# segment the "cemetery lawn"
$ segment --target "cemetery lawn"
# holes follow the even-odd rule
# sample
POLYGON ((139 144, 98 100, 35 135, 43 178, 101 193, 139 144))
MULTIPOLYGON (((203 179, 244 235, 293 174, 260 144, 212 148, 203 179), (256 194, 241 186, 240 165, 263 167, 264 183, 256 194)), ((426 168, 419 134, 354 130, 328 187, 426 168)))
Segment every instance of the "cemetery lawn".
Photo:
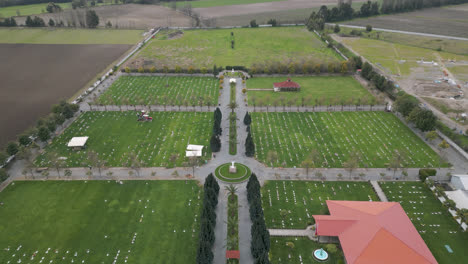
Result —
POLYGON ((212 106, 217 105, 219 94, 219 84, 216 78, 202 77, 175 77, 143 76, 121 76, 96 100, 96 104, 113 105, 176 105, 180 106, 184 105, 188 106, 197 105, 208 105, 212 106))
POLYGON ((457 263, 462 263, 466 262, 466 243, 468 240, 468 233, 463 231, 460 226, 427 186, 420 182, 379 182, 389 201, 401 202, 400 203, 438 262, 442 264, 457 263), (445 246, 447 245, 452 249, 454 253, 449 253, 445 246))
POLYGON ((326 244, 324 244, 313 241, 306 237, 270 237, 271 246, 270 251, 270 261, 277 264, 296 263, 321 263, 334 264, 343 263, 344 258, 342 252, 339 248, 337 253, 331 254, 329 251, 329 259, 324 262, 318 261, 314 258, 313 254, 314 250, 324 248, 326 244), (291 242, 294 244, 294 248, 292 249, 286 245, 287 242, 291 242), (291 258, 287 257, 290 253, 291 258))
POLYGON ((156 39, 147 44, 137 56, 134 61, 128 64, 132 67, 136 66, 133 62, 139 65, 143 62, 145 67, 150 68, 149 63, 158 68, 166 66, 173 70, 177 66, 184 68, 191 66, 199 69, 203 67, 212 70, 214 63, 218 66, 237 65, 251 67, 254 63, 259 64, 270 62, 288 63, 295 61, 314 59, 318 61, 340 61, 340 57, 312 33, 303 27, 276 27, 274 28, 246 28, 202 30, 191 30, 183 31, 183 34, 176 37, 170 38, 163 32, 156 37, 156 39), (235 48, 231 49, 231 32, 234 33, 235 48))
POLYGON ((368 104, 372 102, 375 104, 375 98, 351 76, 318 76, 314 77, 294 77, 290 79, 301 86, 300 92, 273 92, 273 82, 282 82, 288 79, 285 77, 263 78, 252 78, 247 81, 247 88, 248 104, 252 106, 255 105, 283 106, 283 104, 287 106, 301 106, 304 102, 304 105, 337 105, 368 104), (251 91, 248 89, 270 89, 263 91, 251 91))
POLYGON ((378 201, 379 199, 368 182, 316 181, 282 181, 272 180, 266 182, 261 190, 262 196, 262 205, 264 212, 266 224, 268 228, 286 229, 304 229, 308 226, 314 223, 313 214, 328 214, 328 210, 326 204, 326 200, 378 201), (287 214, 283 217, 280 212, 287 209, 287 214))
POLYGON ((307 159, 313 149, 320 154, 314 167, 335 168, 342 168, 344 163, 349 159, 351 153, 359 153, 361 157, 358 167, 381 168, 387 167, 392 158, 393 153, 396 149, 403 154, 403 164, 408 168, 434 167, 440 164, 440 160, 437 154, 394 115, 390 113, 374 111, 376 112, 341 112, 285 113, 262 113, 256 112, 251 114, 252 118, 251 130, 256 148, 255 158, 261 162, 278 167, 286 167, 301 166, 301 162, 307 159), (277 153, 278 158, 272 162, 268 157, 269 150, 277 153))
POLYGON ((35 164, 40 167, 50 167, 49 157, 54 154, 65 158, 63 167, 79 167, 91 165, 88 159, 88 153, 92 151, 96 152, 101 160, 107 161, 107 166, 114 167, 125 167, 130 165, 129 161, 136 159, 142 163, 141 167, 182 166, 186 162, 185 151, 188 144, 204 145, 204 155, 201 159, 206 159, 211 156, 209 141, 213 124, 213 112, 161 112, 149 113, 153 118, 153 122, 138 122, 134 111, 127 112, 87 112, 83 114, 62 134, 53 140, 52 144, 45 148, 45 152, 36 159, 35 164), (66 147, 70 139, 77 136, 89 136, 86 149, 78 151, 66 147), (173 164, 170 161, 170 155, 178 155, 173 164))
POLYGON ((16 181, 8 186, 0 195, 0 201, 4 203, 0 208, 2 219, 0 226, 0 263, 7 263, 33 263, 65 262, 69 263, 111 263, 116 259, 118 263, 166 263, 188 263, 195 260, 198 240, 200 203, 199 198, 203 194, 196 181, 125 181, 121 184, 111 181, 16 181))

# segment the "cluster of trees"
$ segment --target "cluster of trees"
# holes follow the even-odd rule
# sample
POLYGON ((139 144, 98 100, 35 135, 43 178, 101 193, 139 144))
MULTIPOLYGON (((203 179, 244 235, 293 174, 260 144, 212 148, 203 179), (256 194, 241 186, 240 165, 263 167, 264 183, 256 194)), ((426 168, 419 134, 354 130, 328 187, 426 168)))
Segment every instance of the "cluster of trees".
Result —
POLYGON ((251 117, 249 113, 247 112, 245 115, 243 122, 247 127, 247 131, 248 133, 245 144, 246 151, 245 153, 247 157, 253 157, 255 153, 255 145, 252 138, 250 128, 251 121, 251 117))
POLYGON ((46 10, 49 13, 56 13, 62 11, 62 10, 61 6, 54 3, 55 2, 51 2, 47 5, 46 10))
POLYGON ((32 18, 29 16, 27 16, 25 23, 26 26, 29 27, 44 27, 46 26, 45 21, 41 18, 37 16, 34 16, 34 18, 32 18))
MULTIPOLYGON (((375 71, 371 65, 367 62, 365 62, 362 67, 361 72, 361 76, 370 81, 374 84, 377 89, 383 92, 386 92, 391 98, 395 98, 394 97, 392 93, 394 89, 394 85, 392 81, 387 79, 385 76, 381 75, 375 71)), ((360 57, 355 57, 354 60, 359 60, 362 65, 362 61, 360 57)))
POLYGON ((312 59, 308 60, 296 61, 287 62, 281 61, 271 61, 263 63, 254 63, 251 67, 249 71, 250 75, 257 74, 304 74, 337 73, 346 74, 354 71, 356 66, 352 63, 354 61, 332 62, 325 63, 312 59))
POLYGON ((17 24, 16 20, 12 17, 10 18, 6 18, 2 21, 0 21, 0 27, 13 27, 17 26, 17 24))
POLYGON ((196 264, 209 264, 213 263, 213 258, 212 247, 215 240, 214 230, 216 223, 216 214, 215 209, 218 202, 219 186, 214 176, 210 173, 205 180, 204 189, 203 203, 200 223, 201 225, 200 229, 199 242, 197 253, 196 264))
POLYGON ((218 106, 214 112, 214 123, 213 127, 212 136, 210 140, 210 147, 212 152, 217 152, 220 150, 221 146, 221 142, 219 137, 222 133, 221 123, 222 115, 222 114, 218 106))
POLYGON ((253 172, 247 184, 247 195, 249 206, 249 211, 252 222, 251 234, 252 238, 251 245, 251 251, 254 258, 256 264, 270 264, 268 255, 270 248, 270 236, 265 224, 263 211, 262 206, 260 190, 260 184, 255 174, 253 172))
POLYGON ((380 12, 386 14, 392 13, 396 13, 412 11, 424 8, 437 7, 445 5, 451 5, 467 3, 467 0, 383 0, 380 12))
POLYGON ((414 97, 404 92, 400 92, 396 100, 394 105, 396 111, 400 112, 406 119, 414 124, 418 128, 422 131, 430 131, 435 129, 437 119, 433 112, 427 109, 424 109, 419 106, 419 101, 414 97))

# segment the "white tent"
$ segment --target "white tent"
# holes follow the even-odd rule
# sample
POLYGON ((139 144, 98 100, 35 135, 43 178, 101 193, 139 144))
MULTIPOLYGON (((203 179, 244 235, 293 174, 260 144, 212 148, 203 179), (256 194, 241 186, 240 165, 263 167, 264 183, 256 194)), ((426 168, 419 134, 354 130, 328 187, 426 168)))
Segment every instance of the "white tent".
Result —
POLYGON ((67 146, 75 148, 84 147, 89 137, 85 136, 86 137, 73 137, 69 142, 67 146))
POLYGON ((201 157, 204 146, 200 145, 194 145, 190 144, 187 146, 186 153, 186 157, 201 157))
POLYGON ((468 209, 468 191, 458 190, 454 191, 447 191, 445 192, 449 199, 453 200, 456 204, 456 207, 460 209, 464 208, 467 209, 468 209))

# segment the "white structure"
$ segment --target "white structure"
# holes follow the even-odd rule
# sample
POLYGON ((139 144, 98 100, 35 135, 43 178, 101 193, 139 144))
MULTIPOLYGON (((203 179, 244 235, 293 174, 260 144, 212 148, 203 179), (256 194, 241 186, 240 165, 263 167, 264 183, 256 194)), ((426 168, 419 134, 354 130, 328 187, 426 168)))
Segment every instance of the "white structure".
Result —
POLYGON ((232 161, 230 166, 229 169, 229 173, 235 173, 237 172, 237 168, 235 167, 235 163, 236 162, 232 161))
POLYGON ((456 207, 460 209, 464 208, 468 210, 468 175, 452 175, 451 180, 451 185, 454 187, 455 191, 447 191, 445 192, 449 199, 453 200, 456 204, 456 207))
POLYGON ((203 150, 204 146, 200 145, 194 145, 190 144, 187 146, 186 153, 186 157, 201 157, 203 153, 203 150))
POLYGON ((234 78, 230 78, 229 82, 232 83, 236 83, 236 79, 234 78))
POLYGON ((67 146, 76 149, 80 149, 84 148, 89 137, 85 136, 86 137, 73 137, 69 142, 67 146))

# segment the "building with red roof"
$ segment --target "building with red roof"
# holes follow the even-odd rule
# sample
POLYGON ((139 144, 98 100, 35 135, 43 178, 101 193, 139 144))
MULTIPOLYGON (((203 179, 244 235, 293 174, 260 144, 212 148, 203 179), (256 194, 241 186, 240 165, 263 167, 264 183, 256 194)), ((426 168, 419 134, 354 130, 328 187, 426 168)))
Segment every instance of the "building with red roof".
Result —
POLYGON ((297 83, 290 80, 292 79, 288 78, 286 81, 282 82, 273 83, 273 88, 275 92, 282 91, 300 91, 300 85, 297 83))
POLYGON ((340 242, 347 264, 392 264, 396 263, 401 264, 438 263, 399 203, 393 202, 338 201, 326 200, 330 215, 313 215, 316 222, 316 235, 321 236, 337 236, 340 242))
POLYGON ((240 254, 239 250, 227 250, 226 253, 226 259, 240 259, 240 254))

